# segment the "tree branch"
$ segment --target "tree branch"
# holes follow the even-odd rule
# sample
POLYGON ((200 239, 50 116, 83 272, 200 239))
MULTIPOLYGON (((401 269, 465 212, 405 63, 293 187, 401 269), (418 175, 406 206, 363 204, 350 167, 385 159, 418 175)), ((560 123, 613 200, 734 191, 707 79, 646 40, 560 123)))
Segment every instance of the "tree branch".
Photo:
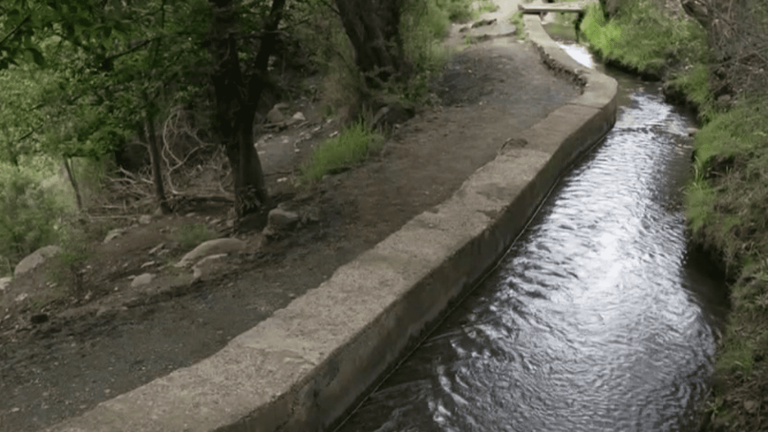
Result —
POLYGON ((1 40, 0 41, 0 47, 16 33, 20 30, 22 26, 28 22, 31 18, 31 14, 29 14, 9 33, 1 40))

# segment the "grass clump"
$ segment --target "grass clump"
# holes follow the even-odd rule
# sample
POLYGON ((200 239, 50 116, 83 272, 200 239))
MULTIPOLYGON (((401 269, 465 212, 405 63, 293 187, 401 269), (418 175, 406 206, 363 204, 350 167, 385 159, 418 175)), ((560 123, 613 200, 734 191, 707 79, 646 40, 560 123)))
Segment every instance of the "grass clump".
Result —
POLYGON ((204 242, 212 239, 216 237, 215 233, 209 229, 206 224, 188 224, 180 226, 176 234, 176 238, 179 243, 179 246, 185 249, 191 249, 204 242))
POLYGON ((612 20, 607 20, 599 4, 590 4, 580 29, 588 41, 591 49, 606 62, 622 65, 642 74, 661 76, 670 62, 675 61, 691 64, 705 62, 707 53, 706 33, 694 20, 673 17, 647 0, 641 0, 629 3, 612 20))
POLYGON ((516 27, 516 31, 515 33, 518 40, 525 40, 526 38, 525 25, 524 27, 523 17, 524 15, 522 11, 516 11, 510 18, 510 23, 516 27))
POLYGON ((742 94, 737 105, 728 111, 709 111, 707 124, 697 133, 694 143, 695 156, 694 169, 695 176, 686 190, 685 197, 686 214, 693 240, 716 254, 731 278, 730 295, 732 310, 717 358, 715 396, 720 403, 713 405, 708 412, 713 425, 728 422, 737 430, 754 430, 761 422, 754 412, 744 408, 747 402, 752 408, 758 395, 768 392, 768 263, 768 180, 764 169, 768 164, 768 97, 751 98, 742 94))
POLYGON ((301 180, 310 183, 322 179, 324 175, 336 173, 354 166, 366 160, 372 152, 378 150, 383 143, 383 137, 361 122, 358 122, 341 131, 337 136, 330 138, 318 146, 313 153, 308 163, 301 168, 301 180))

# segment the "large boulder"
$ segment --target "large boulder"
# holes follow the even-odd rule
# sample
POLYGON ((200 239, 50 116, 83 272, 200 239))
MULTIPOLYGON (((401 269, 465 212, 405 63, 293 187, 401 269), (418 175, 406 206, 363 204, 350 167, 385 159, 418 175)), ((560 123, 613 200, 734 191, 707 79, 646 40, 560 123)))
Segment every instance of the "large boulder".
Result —
POLYGON ((247 243, 235 238, 223 238, 204 242, 188 253, 174 266, 177 267, 184 267, 194 263, 195 262, 200 259, 211 255, 226 254, 241 252, 245 249, 247 243))
POLYGON ((60 253, 60 247, 52 245, 40 248, 20 261, 15 268, 14 272, 14 276, 17 277, 30 271, 44 263, 48 259, 60 253))

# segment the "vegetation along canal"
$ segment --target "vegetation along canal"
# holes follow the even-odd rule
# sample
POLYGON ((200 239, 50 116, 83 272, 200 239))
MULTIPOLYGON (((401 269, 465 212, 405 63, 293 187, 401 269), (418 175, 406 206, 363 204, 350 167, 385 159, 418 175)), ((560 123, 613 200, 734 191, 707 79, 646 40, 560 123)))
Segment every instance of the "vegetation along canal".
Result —
POLYGON ((718 329, 726 311, 726 290, 707 262, 687 248, 680 192, 690 168, 690 117, 664 102, 658 87, 611 72, 620 81, 621 93, 617 123, 604 142, 583 159, 561 181, 527 229, 492 274, 468 296, 338 430, 344 431, 695 431, 708 390, 718 329))

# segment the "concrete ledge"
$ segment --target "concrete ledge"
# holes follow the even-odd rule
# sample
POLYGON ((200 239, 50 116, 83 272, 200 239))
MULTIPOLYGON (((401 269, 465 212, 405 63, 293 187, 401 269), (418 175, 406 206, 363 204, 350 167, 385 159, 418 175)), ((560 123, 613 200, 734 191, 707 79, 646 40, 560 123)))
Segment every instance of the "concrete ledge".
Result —
POLYGON ((524 134, 529 145, 509 150, 475 172, 449 200, 409 221, 403 228, 338 270, 326 281, 255 327, 233 339, 223 350, 191 367, 180 369, 141 387, 103 403, 83 415, 50 428, 50 432, 235 431, 321 431, 337 420, 436 318, 445 311, 448 304, 473 284, 498 258, 520 232, 563 171, 581 154, 599 141, 615 122, 617 81, 579 66, 549 39, 536 17, 525 17, 526 28, 545 61, 585 85, 583 94, 554 112, 524 134))

